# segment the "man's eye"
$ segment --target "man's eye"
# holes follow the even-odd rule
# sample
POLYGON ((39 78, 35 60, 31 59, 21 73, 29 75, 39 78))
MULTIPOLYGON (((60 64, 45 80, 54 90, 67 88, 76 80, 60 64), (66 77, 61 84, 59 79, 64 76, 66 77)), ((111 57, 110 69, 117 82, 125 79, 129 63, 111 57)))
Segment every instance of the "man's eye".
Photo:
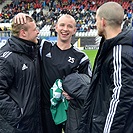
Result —
POLYGON ((60 26, 64 26, 62 23, 60 26))
POLYGON ((73 26, 69 25, 68 26, 69 28, 73 28, 73 26))

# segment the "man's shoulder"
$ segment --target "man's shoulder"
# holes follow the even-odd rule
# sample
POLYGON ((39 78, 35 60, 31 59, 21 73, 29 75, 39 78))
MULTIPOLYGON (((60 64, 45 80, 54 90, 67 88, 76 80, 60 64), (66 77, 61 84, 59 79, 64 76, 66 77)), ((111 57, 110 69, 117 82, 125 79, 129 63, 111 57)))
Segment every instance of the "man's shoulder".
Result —
POLYGON ((73 46, 73 48, 72 48, 75 53, 82 56, 87 56, 88 57, 84 51, 79 49, 78 47, 73 46))
POLYGON ((50 44, 55 43, 46 39, 39 39, 39 44, 42 45, 46 44, 50 44))
POLYGON ((0 56, 1 58, 5 58, 5 59, 10 57, 12 53, 11 51, 1 51, 0 49, 0 56))
POLYGON ((39 42, 40 47, 50 47, 55 45, 55 42, 50 41, 45 39, 40 39, 39 42))
POLYGON ((0 49, 0 56, 1 58, 5 58, 5 59, 10 57, 12 54, 12 52, 9 48, 7 44, 7 43, 2 47, 0 49))

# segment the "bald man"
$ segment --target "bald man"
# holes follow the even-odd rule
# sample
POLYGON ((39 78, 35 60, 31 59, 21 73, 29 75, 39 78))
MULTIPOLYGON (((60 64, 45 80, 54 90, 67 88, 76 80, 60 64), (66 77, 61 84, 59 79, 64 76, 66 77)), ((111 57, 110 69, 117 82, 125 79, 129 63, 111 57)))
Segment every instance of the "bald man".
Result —
POLYGON ((133 110, 133 44, 132 40, 133 34, 133 30, 131 29, 122 32, 121 27, 122 22, 124 17, 124 11, 121 5, 115 2, 107 2, 98 8, 96 15, 96 24, 98 32, 98 35, 102 37, 101 43, 95 60, 91 83, 89 92, 87 95, 84 106, 84 109, 81 120, 78 133, 133 133, 133 114, 132 116, 133 110))
MULTIPOLYGON (((40 50, 41 60, 42 86, 42 102, 41 106, 42 112, 42 116, 43 132, 46 133, 62 133, 62 130, 65 129, 65 124, 66 122, 61 123, 57 125, 54 121, 50 110, 51 103, 50 102, 50 89, 53 85, 57 79, 62 79, 68 75, 75 72, 86 74, 90 77, 91 77, 91 69, 90 62, 87 55, 83 52, 82 53, 79 49, 75 48, 71 42, 72 38, 76 31, 76 24, 75 20, 71 15, 65 14, 59 18, 55 27, 55 29, 57 33, 57 42, 53 43, 50 42, 44 39, 40 41, 40 50)), ((17 23, 25 23, 25 14, 20 13, 22 14, 18 14, 15 18, 17 23)), ((74 133, 75 128, 77 130, 77 126, 75 127, 71 127, 68 125, 67 127, 69 131, 69 133, 74 133)), ((68 101, 74 98, 70 97, 64 90, 63 93, 64 97, 65 96, 68 101)))
POLYGON ((70 15, 66 15, 68 14, 64 15, 63 15, 59 18, 55 27, 55 29, 58 34, 58 39, 57 44, 59 48, 63 50, 67 49, 71 47, 71 43, 72 35, 74 35, 76 31, 76 23, 74 18, 70 15))
POLYGON ((96 16, 96 22, 98 33, 99 36, 103 36, 105 39, 109 39, 114 37, 118 35, 121 31, 121 25, 123 21, 124 17, 124 11, 122 7, 118 3, 110 2, 108 3, 106 3, 100 7, 97 11, 96 16), (115 12, 118 11, 120 12, 115 12))
MULTIPOLYGON (((48 41, 44 40, 42 40, 41 47, 42 69, 42 112, 43 116, 44 132, 47 133, 62 133, 62 129, 66 128, 65 127, 64 123, 63 123, 56 125, 53 120, 50 110, 50 104, 51 106, 50 99, 50 89, 53 85, 56 80, 58 79, 62 79, 68 75, 77 71, 80 73, 88 74, 91 78, 91 71, 90 62, 86 54, 75 48, 71 42, 72 36, 75 34, 76 30, 76 23, 74 18, 70 15, 64 14, 66 15, 63 15, 59 18, 55 27, 55 29, 57 33, 57 41, 56 43, 52 43, 48 41)), ((71 100, 72 98, 65 92, 63 92, 63 94, 66 98, 67 100, 71 100)))

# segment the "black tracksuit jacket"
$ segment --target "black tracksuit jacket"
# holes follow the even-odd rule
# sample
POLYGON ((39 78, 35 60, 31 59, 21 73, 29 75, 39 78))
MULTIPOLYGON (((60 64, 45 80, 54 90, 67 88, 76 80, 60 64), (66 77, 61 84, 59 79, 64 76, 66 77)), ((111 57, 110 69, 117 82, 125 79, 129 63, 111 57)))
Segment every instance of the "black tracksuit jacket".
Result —
POLYGON ((38 61, 38 54, 37 45, 29 41, 25 41, 22 39, 17 38, 13 36, 7 41, 7 42, 5 46, 0 49, 0 133, 41 133, 40 112, 40 79, 39 70, 40 72, 38 61))
POLYGON ((93 76, 91 82, 90 89, 88 94, 86 100, 83 113, 81 122, 80 123, 79 132, 77 133, 133 133, 133 30, 127 30, 129 31, 124 31, 114 38, 107 40, 104 41, 100 46, 96 59, 93 72, 93 76))

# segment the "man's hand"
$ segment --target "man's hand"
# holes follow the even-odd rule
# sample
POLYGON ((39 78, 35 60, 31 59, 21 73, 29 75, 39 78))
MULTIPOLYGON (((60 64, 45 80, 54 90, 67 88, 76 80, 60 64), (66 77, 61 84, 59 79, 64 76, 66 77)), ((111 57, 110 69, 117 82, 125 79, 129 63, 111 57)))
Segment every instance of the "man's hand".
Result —
POLYGON ((69 100, 74 99, 68 95, 68 92, 67 94, 64 90, 62 93, 67 100, 69 100))
POLYGON ((14 20, 15 18, 14 22, 18 24, 25 24, 26 22, 26 16, 32 17, 28 14, 22 13, 17 13, 19 14, 15 15, 14 20))

